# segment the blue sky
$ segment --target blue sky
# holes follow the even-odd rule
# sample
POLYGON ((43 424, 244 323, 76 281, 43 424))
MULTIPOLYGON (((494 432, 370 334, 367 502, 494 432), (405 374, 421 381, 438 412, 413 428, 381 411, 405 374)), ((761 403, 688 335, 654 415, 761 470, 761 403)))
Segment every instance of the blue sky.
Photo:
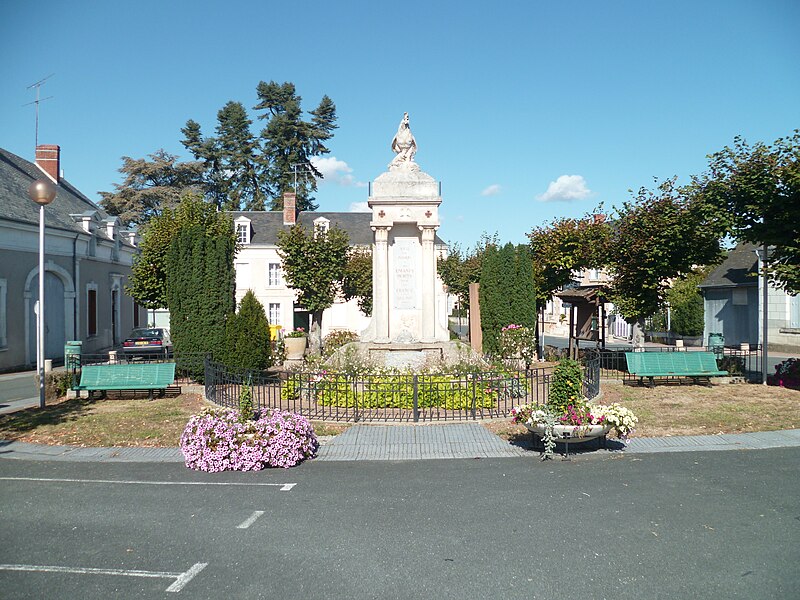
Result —
POLYGON ((230 99, 254 106, 258 81, 294 82, 309 111, 326 93, 336 102, 339 122, 325 166, 330 174, 317 193, 320 210, 345 211, 367 201, 366 183, 382 173, 393 156, 389 145, 404 111, 409 112, 421 168, 442 182, 441 238, 471 247, 484 231, 519 244, 532 228, 562 216, 581 216, 603 202, 607 209, 630 198, 628 190, 653 185, 653 177, 686 179, 706 167, 706 155, 732 143, 735 135, 769 143, 800 128, 800 6, 796 0, 723 0, 510 2, 364 1, 340 2, 198 1, 85 2, 9 0, 0 6, 0 146, 30 160, 34 153, 34 115, 32 83, 52 74, 43 87, 40 117, 39 142, 60 144, 65 177, 94 200, 120 182, 121 156, 143 157, 161 148, 187 159, 179 130, 191 117, 212 134, 217 111, 230 99))

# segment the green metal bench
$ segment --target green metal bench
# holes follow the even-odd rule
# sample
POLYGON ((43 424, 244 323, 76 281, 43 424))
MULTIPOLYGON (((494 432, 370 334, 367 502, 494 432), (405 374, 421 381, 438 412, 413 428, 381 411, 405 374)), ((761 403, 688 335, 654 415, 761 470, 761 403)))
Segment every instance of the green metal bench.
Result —
POLYGON ((150 390, 149 398, 153 399, 153 390, 159 390, 162 396, 166 390, 175 380, 175 363, 145 363, 141 364, 113 364, 82 366, 80 384, 73 389, 78 390, 88 390, 90 398, 93 391, 124 390, 150 390))
POLYGON ((654 377, 692 377, 696 383, 699 377, 708 378, 715 376, 726 376, 729 372, 718 369, 715 353, 710 352, 629 352, 625 353, 629 373, 639 378, 640 385, 645 377, 649 379, 651 387, 655 385, 654 377))

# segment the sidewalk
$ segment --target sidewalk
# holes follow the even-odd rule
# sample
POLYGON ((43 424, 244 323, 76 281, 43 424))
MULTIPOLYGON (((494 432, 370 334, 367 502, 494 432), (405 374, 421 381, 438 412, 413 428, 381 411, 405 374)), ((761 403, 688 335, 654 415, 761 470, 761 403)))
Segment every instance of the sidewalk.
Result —
MULTIPOLYGON (((465 458, 484 458, 539 457, 538 451, 510 444, 475 422, 443 425, 406 425, 396 426, 356 425, 337 436, 323 439, 316 461, 390 461, 465 458)), ((614 440, 609 440, 607 449, 600 449, 597 453, 621 453, 627 454, 731 450, 752 450, 800 446, 800 429, 780 431, 702 436, 683 436, 656 438, 633 438, 626 447, 614 440)), ((88 462, 146 462, 180 463, 184 460, 179 448, 83 448, 68 446, 46 446, 13 441, 0 441, 0 458, 30 460, 88 462)), ((570 452, 579 449, 580 444, 571 444, 570 452)), ((596 447, 594 442, 587 442, 592 448, 596 447)))

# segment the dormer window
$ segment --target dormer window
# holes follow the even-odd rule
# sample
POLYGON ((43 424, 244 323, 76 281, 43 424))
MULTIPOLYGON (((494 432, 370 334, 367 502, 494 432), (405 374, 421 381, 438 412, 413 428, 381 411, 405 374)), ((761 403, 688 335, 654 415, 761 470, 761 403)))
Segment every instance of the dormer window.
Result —
POLYGON ((235 225, 237 242, 244 245, 250 244, 251 234, 251 221, 245 217, 239 217, 234 221, 235 225))
POLYGON ((319 217, 313 221, 314 225, 314 231, 315 237, 319 233, 325 234, 329 231, 330 223, 328 219, 323 217, 319 217))

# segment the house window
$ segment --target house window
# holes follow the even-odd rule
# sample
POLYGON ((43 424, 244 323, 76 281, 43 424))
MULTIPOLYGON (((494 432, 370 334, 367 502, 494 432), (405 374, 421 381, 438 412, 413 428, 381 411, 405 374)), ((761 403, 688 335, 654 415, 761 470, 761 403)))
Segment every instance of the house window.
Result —
POLYGON ((7 348, 7 279, 0 279, 0 348, 7 348))
MULTIPOLYGON (((789 328, 800 329, 800 295, 797 295, 789 297, 789 328)), ((0 303, 3 301, 0 298, 0 303)))
POLYGON ((280 308, 281 308, 280 303, 269 303, 268 308, 268 320, 271 325, 279 325, 281 321, 280 314, 281 313, 280 308))
POLYGON ((252 287, 252 284, 250 280, 250 263, 234 263, 235 273, 236 289, 243 292, 252 287))
POLYGON ((246 244, 249 242, 249 238, 248 225, 239 223, 236 227, 237 241, 242 244, 246 244))
POLYGON ((87 336, 97 336, 97 286, 90 283, 91 287, 87 286, 87 336))
POLYGON ((590 281, 598 281, 600 278, 600 273, 598 269, 591 269, 589 272, 589 277, 590 281))
POLYGON ((276 287, 281 285, 281 278, 280 263, 268 263, 268 286, 272 287, 276 287))
POLYGON ((320 234, 326 234, 329 230, 330 221, 324 217, 320 217, 314 220, 314 235, 320 234))

